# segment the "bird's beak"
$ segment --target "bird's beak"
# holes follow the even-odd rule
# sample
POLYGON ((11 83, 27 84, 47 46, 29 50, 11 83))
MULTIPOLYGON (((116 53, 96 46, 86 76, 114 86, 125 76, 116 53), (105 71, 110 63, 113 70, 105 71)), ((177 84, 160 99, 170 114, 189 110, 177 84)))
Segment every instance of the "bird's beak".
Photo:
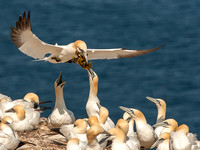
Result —
POLYGON ((12 108, 7 110, 6 109, 5 113, 14 113, 16 111, 12 108))
POLYGON ((134 119, 135 117, 134 111, 131 109, 126 107, 120 106, 119 107, 119 108, 126 112, 134 119))
POLYGON ((150 149, 152 149, 160 144, 164 139, 162 138, 160 139, 159 139, 152 145, 150 149))
POLYGON ((96 103, 99 109, 103 106, 99 105, 101 104, 97 102, 98 103, 96 103))
POLYGON ((39 105, 47 103, 51 103, 53 101, 42 101, 44 102, 39 102, 39 105))
POLYGON ((89 68, 87 68, 88 74, 90 78, 91 76, 92 80, 95 76, 95 74, 93 70, 89 68))
POLYGON ((161 123, 157 123, 152 126, 155 127, 155 128, 161 126, 165 127, 165 128, 169 127, 169 124, 166 122, 159 122, 161 123))
POLYGON ((41 111, 42 113, 42 111, 51 109, 51 107, 44 107, 42 108, 33 110, 36 111, 41 111))
POLYGON ((156 104, 157 104, 161 105, 159 100, 155 99, 156 98, 146 97, 147 99, 156 104))
POLYGON ((66 83, 67 82, 63 82, 62 79, 62 73, 61 71, 59 76, 58 79, 56 79, 57 86, 59 86, 63 87, 66 83))
POLYGON ((109 139, 113 139, 115 137, 113 136, 108 132, 107 132, 106 136, 102 138, 99 142, 100 145, 109 139))

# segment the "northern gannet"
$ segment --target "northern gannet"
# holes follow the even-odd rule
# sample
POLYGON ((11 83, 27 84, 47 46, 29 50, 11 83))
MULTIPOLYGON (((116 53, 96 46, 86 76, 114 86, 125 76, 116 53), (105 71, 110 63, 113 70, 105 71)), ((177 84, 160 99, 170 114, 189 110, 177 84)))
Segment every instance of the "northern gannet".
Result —
POLYGON ((179 126, 176 130, 176 131, 171 133, 170 136, 170 147, 171 149, 169 150, 191 150, 192 146, 192 144, 187 135, 188 135, 189 131, 189 127, 187 125, 183 124, 179 126))
MULTIPOLYGON (((90 87, 90 90, 88 100, 86 105, 86 109, 88 117, 93 116, 97 116, 95 117, 99 118, 99 114, 100 108, 99 109, 100 101, 98 97, 97 98, 98 88, 98 77, 96 73, 91 69, 89 70, 88 71, 90 87)), ((111 128, 113 128, 115 126, 114 122, 109 118, 111 117, 107 117, 107 119, 104 126, 105 129, 108 130, 111 128)))
POLYGON ((174 131, 175 131, 178 126, 178 124, 176 120, 172 119, 168 119, 162 122, 156 123, 158 124, 156 124, 152 126, 157 128, 158 127, 163 127, 163 129, 160 133, 160 134, 167 133, 165 132, 170 133, 174 131))
POLYGON ((134 130, 134 120, 126 111, 123 115, 123 119, 128 123, 129 127, 128 126, 128 131, 127 135, 128 139, 126 143, 130 146, 128 147, 133 147, 133 149, 137 150, 137 149, 139 150, 140 148, 140 143, 137 137, 136 131, 135 133, 134 130))
POLYGON ((138 150, 140 150, 140 144, 138 140, 134 134, 134 136, 129 134, 128 136, 129 128, 129 123, 123 119, 119 119, 116 124, 116 128, 118 128, 122 130, 127 138, 126 141, 127 146, 131 149, 138 150))
POLYGON ((141 147, 148 148, 149 148, 153 145, 156 140, 156 136, 154 130, 152 126, 148 124, 147 123, 146 119, 142 112, 136 109, 128 108, 120 106, 120 110, 121 109, 128 113, 134 118, 136 125, 136 131, 138 140, 140 141, 141 147))
POLYGON ((154 149, 152 148, 157 147, 157 149, 155 150, 171 150, 169 148, 169 144, 170 134, 166 132, 166 133, 161 134, 156 142, 152 145, 150 149, 154 149))
POLYGON ((73 123, 75 124, 63 125, 61 126, 60 131, 67 139, 68 140, 72 139, 73 138, 77 138, 81 140, 83 142, 87 142, 86 132, 87 130, 88 124, 86 119, 78 119, 73 123))
POLYGON ((5 111, 5 114, 8 116, 12 117, 13 121, 13 127, 15 131, 29 131, 35 128, 37 128, 35 127, 39 124, 40 118, 40 113, 39 111, 35 111, 35 109, 30 108, 26 108, 25 110, 24 106, 20 105, 15 105, 14 107, 10 109, 5 111))
POLYGON ((95 125, 99 125, 103 127, 103 128, 107 128, 105 126, 105 124, 109 115, 109 111, 104 107, 97 103, 97 104, 99 108, 99 118, 98 120, 97 116, 93 115, 95 116, 90 116, 88 121, 90 126, 95 125))
MULTIPOLYGON (((145 97, 156 105, 158 110, 157 119, 156 123, 158 123, 164 121, 166 116, 166 104, 164 100, 160 99, 153 98, 149 97, 145 97)), ((160 126, 155 128, 155 132, 158 138, 160 134, 164 127, 160 126)))
POLYGON ((78 53, 79 54, 83 56, 86 60, 101 59, 114 59, 126 57, 134 57, 149 53, 158 50, 160 47, 144 50, 127 50, 122 48, 106 49, 87 49, 87 45, 84 41, 78 40, 73 43, 67 44, 69 45, 64 45, 60 46, 56 44, 54 45, 48 44, 42 41, 34 34, 33 35, 31 26, 30 17, 30 12, 29 10, 27 17, 25 11, 23 14, 23 18, 20 14, 19 19, 16 23, 16 28, 15 28, 11 26, 11 38, 14 44, 18 47, 20 51, 29 56, 34 58, 35 59, 40 59, 51 62, 52 63, 61 63, 70 62, 75 56, 76 58, 78 53), (45 55, 50 54, 50 57, 45 55))
POLYGON ((102 148, 96 138, 99 134, 110 134, 106 131, 101 126, 97 125, 95 125, 91 126, 88 130, 86 136, 87 134, 88 143, 86 149, 87 150, 103 150, 103 146, 102 148))
POLYGON ((11 117, 7 116, 8 117, 4 117, 1 121, 0 126, 0 143, 4 145, 4 147, 6 147, 8 149, 16 149, 16 147, 17 147, 19 143, 18 136, 15 132, 12 126, 13 122, 13 119, 11 117))
MULTIPOLYGON (((114 127, 116 128, 112 128, 108 131, 109 133, 107 139, 111 140, 113 141, 111 147, 112 150, 131 150, 131 148, 127 145, 126 140, 126 136, 124 132, 125 131, 123 131, 118 127, 114 127)), ((104 140, 103 138, 102 142, 104 140)), ((106 141, 106 138, 105 139, 106 141)))
POLYGON ((63 125, 71 124, 74 123, 75 119, 73 112, 66 108, 66 107, 63 94, 63 88, 66 82, 63 82, 62 79, 62 73, 60 73, 58 80, 57 78, 54 85, 55 89, 55 93, 56 97, 55 104, 54 108, 52 112, 49 116, 48 119, 51 124, 56 128, 58 128, 62 126, 63 125))

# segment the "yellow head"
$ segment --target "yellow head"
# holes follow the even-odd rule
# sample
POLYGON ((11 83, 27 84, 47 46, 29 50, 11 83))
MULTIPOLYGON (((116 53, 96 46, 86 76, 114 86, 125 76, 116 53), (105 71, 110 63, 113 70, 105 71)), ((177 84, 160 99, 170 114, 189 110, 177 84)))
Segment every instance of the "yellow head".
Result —
POLYGON ((24 106, 20 105, 15 105, 14 107, 8 110, 5 111, 8 112, 16 113, 17 118, 20 120, 24 120, 25 118, 25 111, 24 106))
POLYGON ((86 136, 87 134, 88 143, 92 142, 98 135, 102 133, 106 133, 106 132, 101 126, 97 125, 92 125, 94 126, 91 126, 87 132, 86 136))
POLYGON ((85 54, 87 50, 87 46, 85 42, 81 40, 78 40, 74 42, 74 48, 80 53, 81 53, 85 52, 85 54))
POLYGON ((106 122, 109 115, 109 111, 104 107, 102 105, 99 111, 99 116, 100 114, 99 118, 99 122, 105 124, 105 122, 106 122))
POLYGON ((90 116, 89 119, 89 125, 91 126, 96 125, 100 125, 100 123, 97 117, 95 116, 90 116))
POLYGON ((180 131, 185 133, 187 135, 189 132, 189 127, 185 124, 183 124, 179 126, 176 130, 176 132, 180 131))
POLYGON ((23 99, 28 101, 34 104, 35 104, 35 103, 39 105, 39 98, 37 94, 33 93, 29 92, 31 93, 27 93, 24 97, 23 99))
POLYGON ((117 128, 121 129, 124 133, 126 135, 127 135, 129 128, 129 124, 127 123, 128 122, 123 119, 119 119, 116 125, 116 129, 117 128))

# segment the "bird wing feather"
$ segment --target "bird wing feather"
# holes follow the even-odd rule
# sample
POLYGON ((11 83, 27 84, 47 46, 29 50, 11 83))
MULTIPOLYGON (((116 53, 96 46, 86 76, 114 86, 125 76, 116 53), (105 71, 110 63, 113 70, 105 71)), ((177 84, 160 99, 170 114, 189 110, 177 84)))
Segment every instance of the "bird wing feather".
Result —
POLYGON ((30 20, 30 12, 29 10, 27 18, 25 13, 24 11, 23 17, 19 16, 19 20, 16 23, 16 28, 15 28, 11 26, 11 38, 13 42, 19 49, 21 51, 25 54, 32 57, 36 59, 39 59, 44 58, 45 55, 49 53, 55 55, 60 53, 60 52, 63 48, 60 46, 48 44, 42 41, 34 34, 32 32, 30 20))
POLYGON ((141 50, 127 50, 123 48, 109 49, 87 49, 88 59, 88 60, 101 59, 115 59, 129 57, 134 57, 149 53, 153 51, 155 51, 161 48, 161 46, 151 49, 141 50))

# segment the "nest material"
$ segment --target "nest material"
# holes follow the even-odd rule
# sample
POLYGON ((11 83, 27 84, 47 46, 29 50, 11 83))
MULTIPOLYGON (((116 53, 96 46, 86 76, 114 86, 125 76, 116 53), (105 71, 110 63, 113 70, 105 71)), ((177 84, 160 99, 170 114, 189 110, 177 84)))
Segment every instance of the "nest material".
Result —
POLYGON ((18 147, 19 150, 59 150, 65 150, 67 142, 65 137, 55 130, 53 130, 53 128, 48 122, 47 118, 41 118, 41 121, 38 126, 35 130, 22 132, 17 132, 19 137, 20 143, 18 147))
MULTIPOLYGON (((55 129, 52 125, 48 123, 48 119, 42 117, 40 122, 36 129, 32 130, 33 131, 17 132, 17 133, 19 137, 20 143, 17 149, 18 150, 65 150, 66 148, 67 143, 67 139, 59 132, 59 129, 55 129)), ((111 148, 107 148, 103 150, 111 150, 111 148)))

